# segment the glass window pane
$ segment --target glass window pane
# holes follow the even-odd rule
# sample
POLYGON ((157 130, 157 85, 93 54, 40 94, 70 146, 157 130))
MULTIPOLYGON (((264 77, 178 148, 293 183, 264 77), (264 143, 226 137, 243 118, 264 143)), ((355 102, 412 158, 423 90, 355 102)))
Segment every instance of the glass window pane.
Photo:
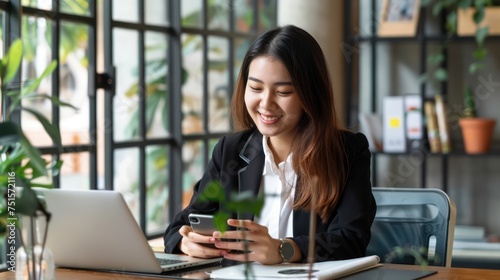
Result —
POLYGON ((253 5, 254 1, 240 0, 233 0, 234 6, 234 30, 239 32, 243 32, 247 33, 253 30, 254 22, 254 13, 255 13, 253 5))
POLYGON ((138 13, 139 9, 139 5, 138 0, 110 0, 114 2, 112 2, 112 11, 113 15, 112 16, 113 20, 119 21, 134 22, 139 22, 139 17, 138 13))
POLYGON ((192 27, 201 28, 203 25, 202 0, 181 0, 181 15, 182 19, 181 20, 182 26, 188 27, 192 27))
POLYGON ((114 190, 121 192, 130 209, 136 220, 139 222, 139 172, 139 148, 127 148, 125 149, 116 149, 114 155, 114 190))
POLYGON ((168 1, 162 0, 148 0, 144 2, 145 6, 145 22, 148 24, 166 26, 169 24, 168 13, 168 1))
POLYGON ((196 182, 201 179, 202 176, 205 169, 203 150, 203 146, 204 146, 202 141, 189 141, 184 144, 182 148, 183 160, 183 169, 182 208, 186 207, 189 203, 193 193, 193 188, 196 182))
POLYGON ((252 40, 244 38, 239 38, 234 40, 234 49, 235 47, 234 56, 234 77, 238 77, 242 62, 244 57, 250 46, 252 42, 252 40))
POLYGON ((21 3, 23 6, 27 6, 40 9, 47 10, 52 10, 52 0, 22 0, 21 3))
POLYGON ((113 60, 116 67, 116 95, 114 96, 113 105, 114 114, 113 118, 114 132, 114 137, 116 141, 121 141, 135 139, 139 138, 139 89, 138 84, 139 80, 138 73, 138 32, 136 31, 115 28, 113 34, 114 43, 113 56, 113 60))
POLYGON ((60 11, 64 13, 74 14, 79 15, 90 15, 91 11, 90 10, 89 4, 89 0, 62 0, 58 3, 60 3, 60 11))
POLYGON ((66 106, 60 107, 60 127, 63 145, 89 143, 89 138, 88 134, 89 128, 89 109, 88 86, 89 73, 88 72, 88 58, 87 54, 89 29, 87 25, 64 22, 61 22, 60 57, 59 74, 60 72, 60 100, 75 106, 78 110, 66 106))
POLYGON ((187 77, 182 85, 182 110, 183 114, 182 127, 183 134, 202 133, 203 131, 203 83, 204 79, 203 74, 203 44, 202 37, 197 35, 186 35, 182 35, 182 62, 183 70, 185 70, 187 77))
POLYGON ((258 29, 259 31, 263 31, 271 28, 275 26, 276 26, 277 4, 275 0, 265 0, 261 1, 258 1, 259 7, 259 20, 258 29))
POLYGON ((61 176, 61 188, 68 189, 72 189, 85 190, 90 188, 89 173, 89 152, 81 152, 79 153, 67 153, 60 155, 63 162, 60 174, 61 176))
MULTIPOLYGON (((51 52, 51 23, 44 18, 27 17, 23 17, 22 21, 23 37, 22 35, 23 51, 23 62, 21 76, 23 88, 28 88, 35 78, 40 77, 52 61, 51 52)), ((50 76, 44 79, 33 93, 34 98, 24 98, 22 102, 22 106, 39 112, 42 115, 50 122, 52 122, 51 104, 51 100, 42 96, 52 96, 53 89, 50 76)), ((52 145, 52 140, 36 117, 24 111, 21 114, 22 122, 22 126, 27 133, 27 136, 33 145, 40 146, 52 145)))
POLYGON ((208 154, 207 156, 209 161, 212 157, 213 149, 214 149, 216 144, 218 143, 219 139, 210 139, 208 143, 209 145, 208 150, 208 154))
POLYGON ((209 106, 208 111, 209 120, 208 127, 211 132, 229 131, 229 98, 231 94, 231 90, 229 88, 229 74, 228 70, 229 52, 229 41, 225 38, 211 36, 208 39, 208 91, 209 96, 208 105, 209 106))
POLYGON ((146 64, 145 72, 146 78, 146 112, 147 134, 147 138, 161 137, 169 136, 168 129, 169 111, 167 91, 167 71, 168 67, 167 56, 167 35, 161 33, 151 32, 147 32, 145 35, 146 44, 145 48, 146 52, 145 54, 146 64))
POLYGON ((208 2, 208 8, 207 12, 208 16, 208 28, 211 29, 229 30, 229 14, 230 8, 229 0, 212 0, 208 2))
POLYGON ((168 222, 168 198, 168 158, 169 148, 166 146, 150 146, 146 148, 146 174, 147 194, 146 199, 147 219, 146 217, 147 232, 163 231, 166 227, 168 222))

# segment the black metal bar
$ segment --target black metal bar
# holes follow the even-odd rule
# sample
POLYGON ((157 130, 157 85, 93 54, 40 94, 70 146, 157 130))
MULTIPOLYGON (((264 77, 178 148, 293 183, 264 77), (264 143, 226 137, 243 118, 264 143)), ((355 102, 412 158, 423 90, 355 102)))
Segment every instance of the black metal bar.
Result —
MULTIPOLYGON (((146 110, 147 110, 146 105, 147 91, 145 67, 146 63, 145 62, 145 31, 139 31, 138 54, 139 86, 139 121, 139 128, 140 138, 145 141, 146 137, 147 131, 146 110)), ((139 224, 144 233, 146 232, 146 186, 146 155, 144 142, 143 141, 139 151, 139 160, 138 158, 139 168, 139 224)), ((144 6, 144 0, 139 0, 138 7, 139 5, 139 22, 143 25, 145 21, 144 6)))
MULTIPOLYGON (((104 180, 104 188, 110 190, 114 189, 114 181, 113 177, 114 173, 114 141, 113 102, 113 98, 115 93, 115 89, 105 89, 105 104, 104 115, 105 119, 104 128, 104 169, 105 173, 104 180)), ((113 52, 112 29, 112 1, 103 1, 103 32, 104 54, 104 71, 108 73, 115 72, 112 63, 113 52)))
MULTIPOLYGON (((46 10, 28 6, 23 6, 23 14, 26 15, 36 17, 41 17, 50 18, 57 21, 61 21, 61 20, 74 22, 76 23, 88 25, 93 25, 95 20, 95 16, 89 15, 91 16, 81 15, 69 14, 61 12, 53 11, 46 10)), ((92 6, 95 6, 94 1, 89 1, 89 6, 92 11, 92 6)), ((53 0, 53 3, 57 3, 60 1, 58 0, 53 0)), ((52 4, 55 7, 56 4, 52 4)), ((96 15, 95 11, 93 14, 96 15)))
POLYGON ((168 57, 170 58, 168 76, 168 95, 171 115, 170 122, 171 133, 175 143, 171 147, 169 158, 169 174, 173 175, 169 177, 169 220, 173 219, 175 214, 182 208, 182 175, 183 170, 182 153, 182 113, 181 109, 182 101, 182 88, 181 81, 182 65, 181 26, 181 16, 180 18, 181 5, 180 0, 173 0, 169 2, 169 16, 174 35, 169 37, 168 57))
MULTIPOLYGON (((51 75, 52 91, 52 96, 53 96, 59 99, 60 97, 60 73, 59 75, 60 67, 60 55, 59 51, 61 31, 60 22, 57 18, 57 11, 55 14, 49 18, 52 31, 52 36, 51 40, 52 46, 58 46, 51 48, 52 59, 59 62, 55 70, 51 75)), ((60 115, 59 106, 53 103, 51 107, 52 115, 52 124, 59 129, 60 127, 60 115)), ((60 188, 60 172, 55 176, 53 176, 53 182, 54 188, 60 188)), ((53 153, 53 160, 60 160, 60 153, 53 153)), ((52 6, 57 7, 56 0, 52 0, 52 6)))
MULTIPOLYGON (((372 43, 370 46, 371 58, 371 101, 371 112, 375 113, 377 109, 376 105, 377 101, 376 96, 377 98, 376 67, 376 44, 372 43)), ((377 13, 375 0, 371 0, 371 35, 374 39, 376 36, 377 28, 377 19, 376 15, 377 13)), ((377 179, 377 154, 373 154, 372 159, 372 182, 373 186, 378 186, 377 179)), ((358 8, 361 9, 361 7, 358 8)))
MULTIPOLYGON (((422 7, 420 12, 420 16, 418 29, 419 51, 419 70, 421 75, 427 72, 427 68, 426 60, 427 56, 427 47, 426 30, 424 22, 426 15, 426 9, 422 7)), ((424 189, 427 185, 427 158, 425 154, 428 154, 424 150, 424 143, 425 139, 421 139, 420 150, 425 153, 423 157, 422 160, 422 164, 419 171, 420 177, 420 187, 424 189)), ((426 84, 421 82, 420 87, 420 95, 422 107, 421 113, 422 119, 425 119, 424 104, 426 96, 426 84)), ((424 132, 423 135, 427 135, 424 132)))
MULTIPOLYGON (((228 87, 229 87, 228 92, 228 100, 232 100, 234 86, 235 84, 235 78, 236 78, 234 73, 235 71, 233 70, 235 63, 235 54, 236 56, 235 47, 235 39, 236 38, 233 37, 229 38, 229 50, 228 65, 232 65, 229 67, 230 71, 228 71, 229 78, 228 87)), ((229 29, 231 35, 234 31, 234 5, 233 0, 230 0, 229 11, 229 29)), ((230 128, 232 131, 234 127, 233 124, 232 116, 230 113, 230 128)))
POLYGON ((89 151, 89 189, 97 189, 98 172, 97 161, 97 139, 98 135, 97 122, 97 111, 96 90, 95 81, 97 66, 97 31, 96 33, 97 25, 97 6, 95 1, 89 1, 89 7, 93 21, 90 25, 89 30, 89 50, 87 54, 89 63, 88 76, 89 119, 89 137, 91 149, 89 151))
MULTIPOLYGON (((209 103, 208 80, 209 66, 208 53, 209 43, 208 36, 206 35, 202 37, 203 47, 202 56, 203 63, 202 70, 203 74, 202 95, 203 95, 202 100, 203 132, 207 133, 210 131, 208 126, 209 120, 209 103)), ((203 13, 203 30, 208 30, 208 6, 207 1, 203 1, 202 7, 203 13)), ((207 156, 208 152, 208 142, 206 139, 203 143, 203 158, 204 166, 207 166, 208 162, 207 156)))

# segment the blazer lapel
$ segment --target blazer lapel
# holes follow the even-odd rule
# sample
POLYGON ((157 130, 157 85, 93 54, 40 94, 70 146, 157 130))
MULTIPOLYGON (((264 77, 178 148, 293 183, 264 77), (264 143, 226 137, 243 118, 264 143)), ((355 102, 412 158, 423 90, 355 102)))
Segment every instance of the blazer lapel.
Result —
MULTIPOLYGON (((262 136, 256 129, 251 135, 240 152, 240 158, 248 164, 238 171, 238 184, 239 192, 252 191, 255 196, 257 196, 260 189, 265 156, 264 157, 262 142, 262 136)), ((253 219, 253 214, 246 212, 244 213, 238 213, 238 219, 253 219)))

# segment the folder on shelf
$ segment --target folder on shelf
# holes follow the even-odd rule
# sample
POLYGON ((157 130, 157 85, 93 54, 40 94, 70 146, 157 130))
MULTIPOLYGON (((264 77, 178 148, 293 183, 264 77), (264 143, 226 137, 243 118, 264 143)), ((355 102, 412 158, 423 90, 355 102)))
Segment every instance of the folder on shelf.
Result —
POLYGON ((406 137, 404 117, 404 101, 403 96, 385 96, 383 102, 383 148, 384 152, 406 152, 406 137))
POLYGON ((405 117, 405 125, 407 141, 407 147, 410 149, 419 149, 423 148, 423 128, 422 105, 422 99, 420 95, 404 95, 405 117))

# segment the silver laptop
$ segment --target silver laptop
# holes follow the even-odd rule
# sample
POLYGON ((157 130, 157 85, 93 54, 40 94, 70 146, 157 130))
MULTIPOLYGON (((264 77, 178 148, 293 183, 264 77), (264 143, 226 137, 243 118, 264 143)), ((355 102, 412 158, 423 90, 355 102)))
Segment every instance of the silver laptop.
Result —
POLYGON ((194 258, 182 255, 154 253, 120 193, 115 191, 105 191, 89 190, 83 191, 54 189, 45 192, 45 198, 47 205, 48 211, 52 213, 52 217, 49 227, 46 247, 51 249, 57 266, 78 268, 151 273, 156 273, 220 262, 221 258, 205 259, 194 258))

